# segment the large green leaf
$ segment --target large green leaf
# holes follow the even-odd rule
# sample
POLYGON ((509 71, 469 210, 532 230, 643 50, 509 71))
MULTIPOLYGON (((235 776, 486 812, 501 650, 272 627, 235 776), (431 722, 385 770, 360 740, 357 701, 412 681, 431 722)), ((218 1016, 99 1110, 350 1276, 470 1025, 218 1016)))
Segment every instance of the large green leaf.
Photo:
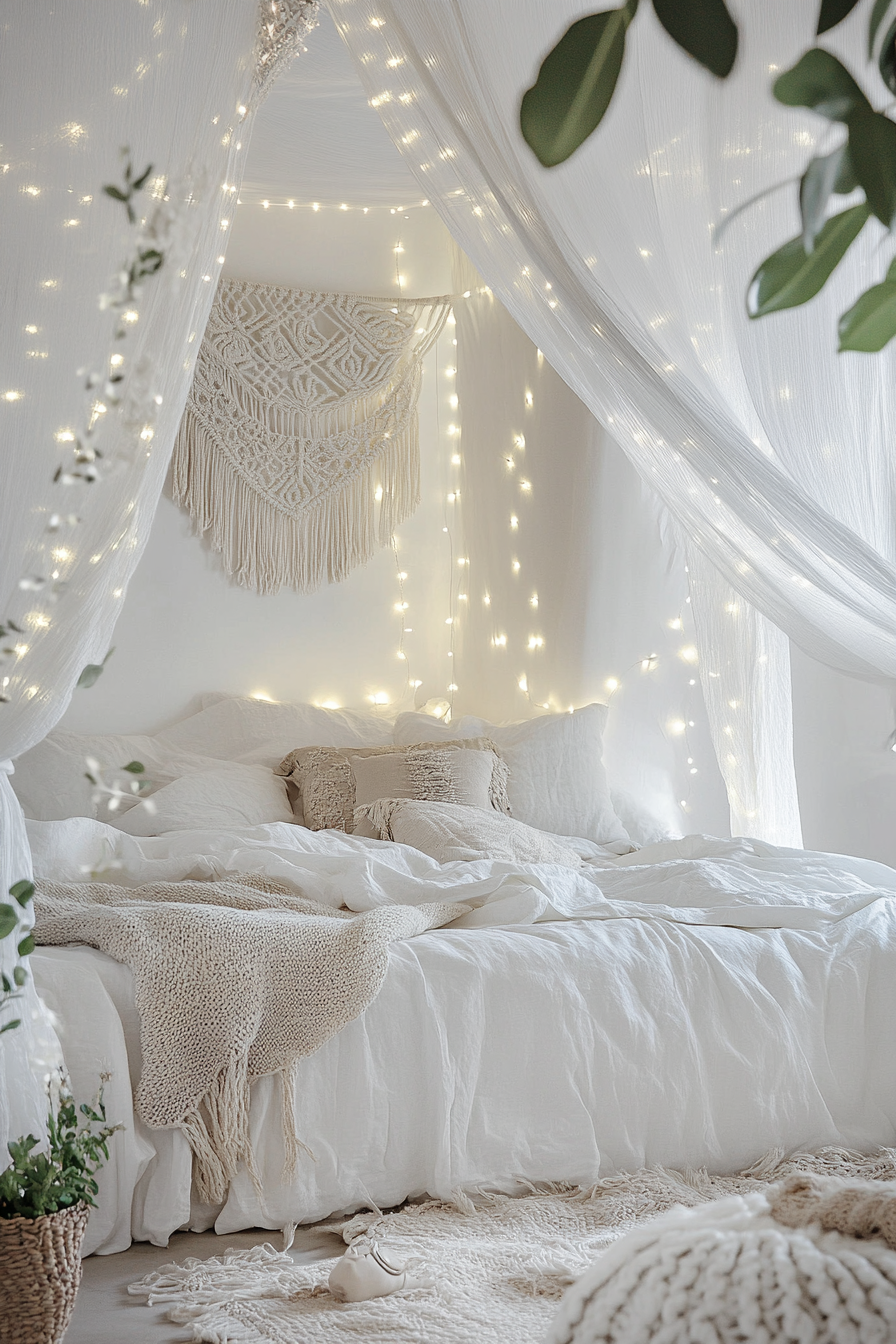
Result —
POLYGON ((836 26, 854 9, 859 0, 822 0, 817 27, 817 35, 820 35, 836 26))
POLYGON ((113 647, 106 655, 101 664, 90 664, 85 667, 80 674, 76 684, 76 688, 89 688, 93 686, 102 674, 106 663, 114 651, 113 647))
POLYGON ((882 79, 891 92, 896 93, 896 23, 895 21, 888 31, 881 46, 878 61, 879 68, 882 79))
POLYGON ((747 305, 749 316, 755 318, 805 303, 819 292, 865 224, 871 213, 864 202, 829 219, 818 235, 814 249, 807 255, 801 236, 791 240, 763 262, 754 275, 748 290, 747 305))
POLYGON ((869 110, 857 109, 849 120, 849 135, 850 157, 859 184, 864 191, 871 210, 886 227, 890 227, 896 215, 896 124, 883 114, 869 110))
POLYGON ((629 0, 620 8, 587 16, 575 22, 543 61, 536 82, 523 96, 520 111, 520 123, 522 134, 543 165, 550 167, 565 161, 599 125, 612 99, 624 56, 626 30, 636 11, 638 0, 629 0))
POLYGON ((839 351, 879 352, 896 334, 896 282, 889 280, 866 290, 847 312, 842 315, 838 323, 839 351))
POLYGON ((653 0, 654 10, 662 25, 677 44, 691 56, 720 78, 725 78, 732 69, 738 49, 738 30, 723 0, 653 0))
POLYGON ((859 107, 871 112, 871 106, 861 89, 842 63, 830 53, 820 48, 813 48, 806 52, 790 70, 783 73, 774 83, 773 92, 776 99, 785 105, 806 107, 831 120, 846 122, 859 107))
POLYGON ((18 925, 18 913, 14 907, 8 904, 0 904, 0 939, 6 938, 18 925))
POLYGON ((803 242, 806 253, 812 250, 817 235, 822 227, 829 199, 832 194, 847 194, 856 189, 857 184, 848 151, 848 142, 829 154, 814 158, 810 162, 800 182, 799 200, 803 230, 803 242))
POLYGON ((892 0, 876 0, 870 16, 868 35, 868 59, 872 60, 874 45, 878 30, 892 4, 892 0))

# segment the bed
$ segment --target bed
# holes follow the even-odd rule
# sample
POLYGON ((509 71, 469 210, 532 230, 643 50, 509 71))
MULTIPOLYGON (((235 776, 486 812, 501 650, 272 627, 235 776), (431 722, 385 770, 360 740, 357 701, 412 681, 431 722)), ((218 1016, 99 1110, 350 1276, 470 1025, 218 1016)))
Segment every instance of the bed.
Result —
MULTIPOLYGON (((237 874, 270 878, 327 905, 363 911, 390 904, 461 900, 466 912, 451 924, 393 943, 382 988, 367 1009, 298 1065, 288 1103, 304 1145, 294 1176, 285 1179, 280 1083, 263 1077, 252 1088, 250 1126, 259 1182, 238 1171, 222 1203, 200 1204, 191 1193, 191 1150, 179 1129, 150 1129, 133 1110, 132 1090, 141 1072, 140 1029, 130 969, 93 947, 40 947, 31 958, 37 987, 56 1014, 75 1089, 90 1095, 100 1071, 110 1072, 109 1111, 123 1123, 88 1232, 87 1251, 123 1250, 132 1237, 163 1244, 177 1228, 275 1228, 373 1204, 383 1208, 424 1192, 444 1198, 478 1188, 517 1190, 532 1182, 590 1183, 607 1173, 654 1164, 741 1169, 769 1152, 832 1144, 865 1150, 896 1142, 896 1077, 891 1040, 896 1007, 896 872, 871 861, 776 848, 757 841, 688 836, 632 842, 577 835, 574 830, 590 817, 606 829, 612 798, 593 757, 598 715, 505 733, 503 754, 518 766, 517 816, 550 780, 546 742, 536 768, 521 749, 535 736, 563 732, 564 776, 573 778, 577 749, 601 797, 564 797, 555 777, 550 805, 540 803, 554 843, 573 848, 577 862, 525 862, 506 856, 439 859, 399 842, 296 824, 295 814, 268 822, 245 816, 210 825, 215 778, 232 806, 236 768, 264 768, 298 733, 295 718, 284 729, 275 708, 216 700, 164 736, 100 744, 110 760, 146 759, 147 772, 181 771, 190 752, 205 808, 203 825, 181 808, 179 829, 134 834, 91 815, 44 816, 28 822, 37 876, 65 883, 107 877, 126 886, 237 874), (199 765, 223 719, 228 719, 229 768, 199 765)), ((61 786, 50 804, 34 796, 49 761, 60 776, 65 751, 83 752, 85 745, 57 735, 40 760, 24 763, 20 783, 27 810, 90 811, 61 786)), ((385 745, 434 725, 337 722, 326 721, 330 741, 354 733, 385 745)), ((156 830, 166 818, 163 791, 186 775, 157 788, 156 830)), ((483 736, 478 720, 467 725, 466 737, 483 736)), ((318 741, 323 727, 317 720, 305 729, 318 741)))

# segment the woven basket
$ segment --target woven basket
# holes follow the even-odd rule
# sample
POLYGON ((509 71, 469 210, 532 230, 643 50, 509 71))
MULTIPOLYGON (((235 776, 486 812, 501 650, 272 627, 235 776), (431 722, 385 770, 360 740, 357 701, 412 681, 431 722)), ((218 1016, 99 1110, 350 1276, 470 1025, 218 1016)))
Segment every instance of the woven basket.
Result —
POLYGON ((80 1250, 87 1224, 88 1205, 80 1203, 73 1207, 33 1219, 20 1218, 0 1219, 0 1344, 59 1344, 69 1324, 81 1278, 80 1250))

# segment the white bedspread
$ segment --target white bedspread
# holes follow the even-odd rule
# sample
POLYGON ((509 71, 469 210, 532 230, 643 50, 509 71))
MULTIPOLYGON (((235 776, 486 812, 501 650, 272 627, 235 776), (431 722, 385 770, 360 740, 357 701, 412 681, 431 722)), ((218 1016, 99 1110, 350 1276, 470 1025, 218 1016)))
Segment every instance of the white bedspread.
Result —
MULTIPOLYGON (((444 865, 400 846, 282 824, 232 833, 189 831, 140 840, 86 819, 28 824, 37 876, 73 881, 100 873, 126 883, 255 872, 283 878, 314 899, 364 910, 378 903, 460 899, 477 907, 462 922, 394 947, 385 986, 365 1014, 303 1063, 295 1101, 300 1133, 314 1151, 291 1186, 281 1186, 282 1146, 276 1085, 266 1078, 254 1088, 251 1126, 266 1196, 260 1205, 247 1177, 238 1178, 222 1211, 192 1211, 193 1226, 215 1224, 220 1231, 316 1220, 338 1209, 479 1185, 512 1187, 513 1179, 590 1181, 607 1172, 653 1163, 733 1169, 770 1149, 837 1143, 863 1148, 896 1143, 896 1061, 892 1041, 896 1009, 896 872, 870 861, 779 849, 757 842, 688 837, 615 860, 582 842, 590 863, 581 871, 480 862, 444 865)), ((190 1222, 188 1150, 178 1134, 141 1131, 107 1179, 109 1193, 90 1230, 92 1248, 119 1249, 133 1192, 133 1235, 163 1243, 172 1230, 190 1222), (141 1176, 147 1143, 158 1153, 141 1176)), ((47 949, 34 954, 34 974, 64 1017, 87 1016, 118 1074, 139 1069, 139 1042, 126 971, 95 951, 47 949)))

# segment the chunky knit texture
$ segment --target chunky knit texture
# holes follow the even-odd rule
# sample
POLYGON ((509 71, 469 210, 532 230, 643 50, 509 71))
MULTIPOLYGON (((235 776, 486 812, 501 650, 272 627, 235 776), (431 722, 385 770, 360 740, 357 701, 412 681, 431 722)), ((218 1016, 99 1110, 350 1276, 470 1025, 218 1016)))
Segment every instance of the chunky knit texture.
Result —
MULTIPOLYGON (((834 1231, 824 1231, 814 1217, 825 1200, 782 1198, 794 1225, 785 1227, 771 1214, 777 1202, 774 1190, 732 1197, 699 1209, 675 1210, 618 1240, 568 1292, 548 1338, 550 1344, 747 1344, 885 1344, 896 1339, 896 1255, 880 1240, 858 1241, 834 1231)), ((849 1207, 848 1190, 842 1188, 836 1195, 844 1210, 849 1207)))
POLYGON ((455 903, 384 906, 357 916, 315 904, 274 881, 249 878, 212 882, 153 883, 131 889, 104 883, 68 885, 40 882, 34 895, 36 942, 44 944, 86 943, 125 963, 134 972, 136 1003, 140 1015, 143 1070, 136 1097, 137 1111, 150 1127, 181 1127, 194 1151, 194 1174, 200 1199, 222 1202, 241 1161, 256 1180, 249 1135, 249 1089, 256 1077, 280 1074, 288 1177, 301 1151, 293 1111, 293 1067, 366 1009, 380 989, 387 970, 390 943, 451 921, 469 908, 455 903))

